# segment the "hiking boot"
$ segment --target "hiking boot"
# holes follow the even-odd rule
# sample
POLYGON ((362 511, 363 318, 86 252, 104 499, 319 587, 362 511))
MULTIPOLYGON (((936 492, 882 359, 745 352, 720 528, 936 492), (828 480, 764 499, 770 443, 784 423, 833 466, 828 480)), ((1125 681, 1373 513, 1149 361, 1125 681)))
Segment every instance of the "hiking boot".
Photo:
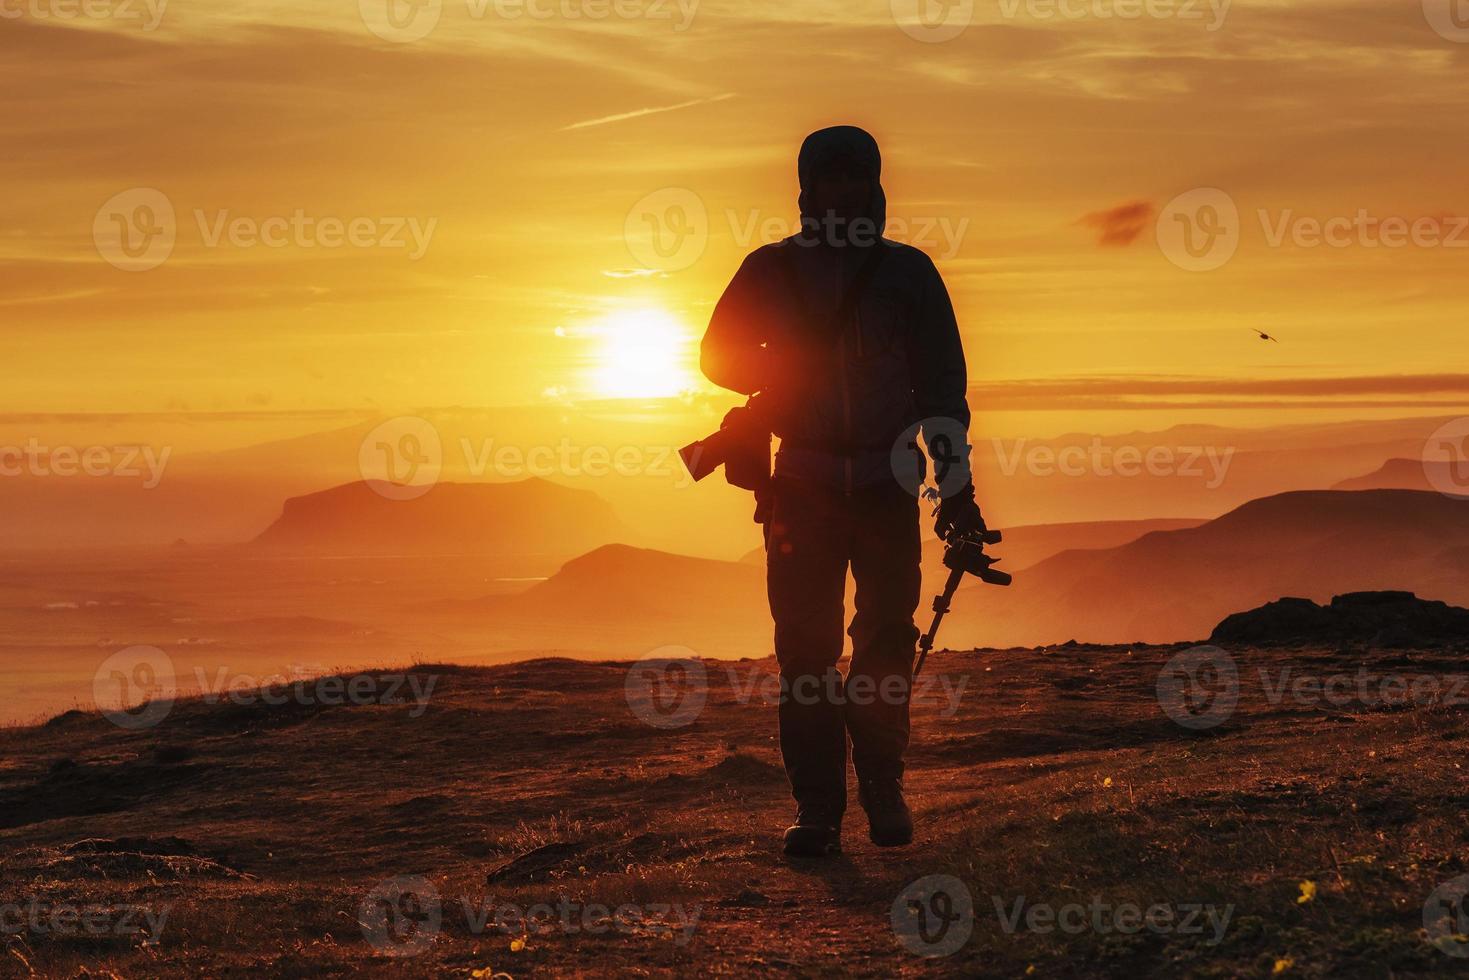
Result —
POLYGON ((813 806, 801 805, 798 809, 795 823, 784 832, 783 853, 788 856, 817 858, 840 854, 840 811, 828 806, 813 806))
POLYGON ((913 838, 914 826, 912 814, 904 799, 901 781, 896 778, 859 781, 859 802, 867 814, 869 822, 869 834, 872 842, 879 847, 896 847, 910 844, 913 838))

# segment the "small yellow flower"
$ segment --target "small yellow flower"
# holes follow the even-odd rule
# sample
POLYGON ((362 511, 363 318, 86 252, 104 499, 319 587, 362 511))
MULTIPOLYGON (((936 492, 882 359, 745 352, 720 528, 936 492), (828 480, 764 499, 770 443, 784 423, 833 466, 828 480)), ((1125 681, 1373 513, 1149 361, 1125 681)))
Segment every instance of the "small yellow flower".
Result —
POLYGON ((1299 883, 1300 894, 1297 898, 1297 904, 1305 904, 1314 900, 1317 892, 1317 886, 1313 881, 1305 880, 1299 883))
POLYGON ((526 948, 526 939, 522 937, 511 940, 510 947, 511 952, 518 953, 522 951, 526 948))
POLYGON ((1104 788, 1108 788, 1112 786, 1113 782, 1112 777, 1106 777, 1102 784, 1104 788))
POLYGON ((1294 965, 1294 960, 1289 957, 1283 957, 1276 960, 1273 967, 1272 973, 1278 975, 1290 970, 1294 965))

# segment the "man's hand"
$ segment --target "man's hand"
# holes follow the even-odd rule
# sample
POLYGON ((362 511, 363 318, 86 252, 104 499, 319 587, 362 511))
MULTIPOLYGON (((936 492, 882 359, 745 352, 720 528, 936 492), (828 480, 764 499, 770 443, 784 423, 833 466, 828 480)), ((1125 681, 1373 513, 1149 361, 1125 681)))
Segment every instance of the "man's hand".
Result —
POLYGON ((975 499, 975 492, 972 483, 968 483, 959 491, 943 499, 939 505, 935 523, 935 532, 942 540, 947 540, 955 535, 984 532, 987 528, 980 508, 975 499))

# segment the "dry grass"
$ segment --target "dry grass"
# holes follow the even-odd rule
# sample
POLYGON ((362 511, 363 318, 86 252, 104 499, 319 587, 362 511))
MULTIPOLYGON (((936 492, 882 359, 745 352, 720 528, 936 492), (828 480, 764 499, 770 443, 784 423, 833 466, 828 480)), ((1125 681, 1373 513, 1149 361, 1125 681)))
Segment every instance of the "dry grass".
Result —
MULTIPOLYGON (((551 975, 615 971, 633 975, 843 975, 1412 977, 1469 973, 1469 962, 1434 949, 1422 930, 1422 906, 1438 883, 1466 873, 1465 707, 1271 704, 1248 679, 1238 712, 1221 728, 1191 733, 1161 715, 1153 689, 1168 648, 1066 648, 937 655, 933 665, 969 683, 957 713, 946 718, 941 700, 919 710, 909 783, 922 826, 913 848, 880 852, 866 844, 860 813, 851 814, 845 858, 820 865, 786 865, 774 845, 789 812, 767 704, 740 702, 723 669, 710 670, 709 706, 692 726, 664 731, 641 723, 627 708, 623 666, 552 661, 485 669, 415 666, 441 678, 427 712, 377 705, 308 710, 181 703, 158 728, 127 733, 94 716, 72 716, 45 728, 0 731, 0 904, 167 912, 158 934, 65 935, 25 928, 3 934, 0 976, 234 977, 551 975), (1001 911, 1023 902, 1227 907, 1229 924, 1216 943, 1211 933, 1005 930, 1001 911), (973 935, 951 956, 926 960, 903 948, 889 924, 892 905, 909 883, 934 873, 958 876, 974 897, 973 935), (415 906, 399 902, 401 933, 375 948, 363 927, 364 901, 381 881, 423 878, 439 898, 440 925, 428 943, 415 906), (624 908, 616 928, 532 927, 497 910, 624 908)), ((1246 676, 1257 666, 1352 672, 1362 660, 1407 674, 1460 671, 1462 656, 1251 651, 1238 657, 1246 676)))

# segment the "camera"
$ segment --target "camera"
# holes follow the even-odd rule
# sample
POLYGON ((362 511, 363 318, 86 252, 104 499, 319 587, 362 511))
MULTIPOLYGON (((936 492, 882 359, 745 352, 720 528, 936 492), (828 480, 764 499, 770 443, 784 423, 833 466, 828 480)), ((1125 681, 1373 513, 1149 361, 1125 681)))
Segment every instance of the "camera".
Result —
POLYGON ((679 449, 679 455, 691 476, 697 482, 712 474, 719 466, 724 465, 727 482, 738 488, 760 492, 769 485, 771 474, 771 431, 753 397, 745 406, 735 408, 726 414, 718 432, 679 449))
POLYGON ((1011 574, 990 567, 1000 559, 986 555, 984 550, 987 545, 999 544, 1003 539, 1001 531, 987 531, 956 535, 945 541, 943 564, 953 572, 974 575, 990 585, 1009 586, 1013 580, 1011 574))

